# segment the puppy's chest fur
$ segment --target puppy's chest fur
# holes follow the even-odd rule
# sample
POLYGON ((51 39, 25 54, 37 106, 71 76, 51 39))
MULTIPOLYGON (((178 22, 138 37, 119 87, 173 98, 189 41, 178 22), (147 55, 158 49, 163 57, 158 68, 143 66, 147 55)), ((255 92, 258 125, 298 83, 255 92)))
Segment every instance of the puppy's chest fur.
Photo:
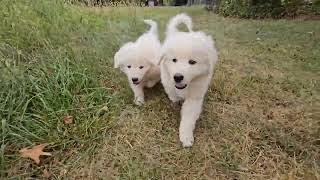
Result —
POLYGON ((189 89, 181 90, 174 88, 176 96, 180 99, 184 100, 187 96, 188 98, 189 89))
POLYGON ((176 95, 181 99, 192 98, 196 99, 201 98, 206 94, 208 87, 210 83, 211 77, 211 72, 210 74, 201 76, 196 78, 193 80, 191 82, 186 89, 182 90, 177 89, 175 88, 176 95))

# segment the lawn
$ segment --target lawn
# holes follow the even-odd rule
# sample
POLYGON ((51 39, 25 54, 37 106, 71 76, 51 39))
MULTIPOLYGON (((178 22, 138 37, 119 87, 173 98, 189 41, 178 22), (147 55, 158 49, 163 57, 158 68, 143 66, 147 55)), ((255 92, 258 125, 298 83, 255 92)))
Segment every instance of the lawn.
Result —
POLYGON ((320 116, 318 112, 320 107, 320 21, 284 20, 246 20, 220 17, 199 7, 185 8, 140 8, 136 7, 108 8, 90 8, 66 5, 58 1, 33 1, 3 0, 0 4, 0 112, 1 127, 0 136, 1 178, 43 178, 45 169, 53 179, 253 179, 320 179, 320 116), (135 39, 148 28, 141 20, 149 18, 158 21, 162 40, 168 19, 179 12, 185 12, 193 17, 194 28, 211 34, 216 41, 219 57, 211 87, 208 92, 204 105, 204 109, 195 131, 195 145, 191 148, 182 148, 178 138, 179 114, 179 107, 170 103, 160 84, 146 92, 146 105, 139 107, 133 104, 133 94, 128 85, 126 76, 113 67, 113 57, 118 48, 124 43, 135 39), (49 157, 43 156, 39 165, 35 164, 32 160, 20 157, 18 150, 44 143, 51 143, 44 150, 53 154, 49 157), (70 125, 64 122, 65 117, 72 117, 73 121, 70 125))

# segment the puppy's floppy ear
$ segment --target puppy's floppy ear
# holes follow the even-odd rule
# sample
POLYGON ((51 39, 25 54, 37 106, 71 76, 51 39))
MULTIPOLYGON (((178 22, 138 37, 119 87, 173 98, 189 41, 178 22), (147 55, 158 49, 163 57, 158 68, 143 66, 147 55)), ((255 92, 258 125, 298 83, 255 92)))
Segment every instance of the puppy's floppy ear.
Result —
POLYGON ((117 52, 114 57, 114 68, 119 68, 120 64, 119 56, 119 52, 117 52))
POLYGON ((171 54, 172 54, 172 50, 170 49, 162 49, 159 57, 160 57, 158 61, 158 65, 162 64, 163 63, 170 58, 171 54))
POLYGON ((166 59, 166 55, 164 54, 163 53, 160 57, 159 55, 158 62, 157 64, 159 65, 163 63, 166 59))
POLYGON ((158 61, 157 65, 158 64, 159 65, 163 63, 167 58, 166 54, 161 54, 161 56, 159 56, 158 61))
POLYGON ((161 49, 160 54, 158 60, 158 65, 159 65, 165 62, 168 57, 167 55, 169 51, 166 49, 161 49))
POLYGON ((131 42, 129 42, 127 43, 120 48, 116 53, 114 57, 114 68, 119 68, 123 63, 132 49, 134 48, 134 44, 131 42))

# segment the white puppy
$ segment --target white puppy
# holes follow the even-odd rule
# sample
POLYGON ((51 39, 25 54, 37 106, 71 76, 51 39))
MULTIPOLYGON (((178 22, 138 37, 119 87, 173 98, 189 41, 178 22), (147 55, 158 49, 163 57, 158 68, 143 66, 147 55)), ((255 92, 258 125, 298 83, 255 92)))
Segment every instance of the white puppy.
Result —
POLYGON ((134 99, 135 104, 140 105, 144 103, 144 93, 143 88, 146 87, 150 88, 160 81, 160 74, 159 59, 161 46, 160 42, 158 38, 157 23, 151 20, 144 20, 145 23, 151 26, 150 30, 142 35, 134 42, 129 42, 122 46, 119 50, 114 57, 114 67, 119 69, 127 75, 130 85, 134 93, 135 98, 134 99))
POLYGON ((198 119, 202 110, 202 106, 204 98, 210 84, 213 73, 214 66, 217 60, 217 55, 214 43, 211 37, 202 32, 192 32, 192 21, 190 17, 185 14, 179 14, 171 19, 167 27, 166 38, 162 48, 162 52, 160 64, 161 66, 161 80, 165 90, 169 97, 174 102, 176 102, 184 100, 181 111, 181 120, 179 130, 179 137, 184 147, 189 147, 193 145, 194 138, 193 133, 197 119, 198 119), (177 26, 182 23, 186 24, 189 32, 180 32, 177 30, 177 26))

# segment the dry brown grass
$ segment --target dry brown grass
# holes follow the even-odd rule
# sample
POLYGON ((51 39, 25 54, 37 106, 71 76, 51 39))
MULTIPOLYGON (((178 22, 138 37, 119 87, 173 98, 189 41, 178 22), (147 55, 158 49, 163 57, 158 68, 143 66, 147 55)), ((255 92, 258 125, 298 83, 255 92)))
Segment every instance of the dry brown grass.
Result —
MULTIPOLYGON (((147 104, 141 108, 130 104, 123 108, 122 113, 118 120, 117 125, 107 134, 103 147, 96 155, 85 160, 77 167, 72 168, 66 176, 74 178, 107 179, 111 178, 130 179, 320 179, 319 118, 314 110, 319 110, 319 43, 320 23, 315 21, 253 21, 233 19, 227 19, 203 12, 189 11, 193 16, 196 29, 200 29, 212 34, 216 41, 219 54, 219 60, 213 80, 213 84, 208 93, 203 112, 195 132, 195 145, 189 149, 182 148, 178 139, 179 107, 172 105, 169 101, 160 85, 148 92, 147 104), (311 30, 315 34, 310 36, 311 30)), ((161 13, 162 9, 155 9, 153 13, 161 13)), ((128 88, 127 84, 123 84, 123 88, 128 88)))
POLYGON ((51 178, 84 179, 320 179, 320 113, 320 89, 319 85, 320 69, 320 21, 295 21, 279 20, 255 21, 223 18, 207 12, 200 7, 184 8, 144 8, 130 7, 95 9, 73 6, 66 6, 58 1, 42 1, 38 3, 26 1, 15 1, 5 0, 0 7, 0 31, 1 86, 0 117, 1 123, 0 176, 14 179, 25 178, 42 178, 45 171, 51 174, 51 178), (164 32, 165 26, 169 18, 180 12, 186 12, 193 17, 195 28, 206 32, 214 37, 219 54, 219 59, 211 87, 208 92, 204 105, 204 109, 195 131, 195 145, 191 148, 182 148, 178 138, 179 114, 180 108, 169 101, 160 84, 147 92, 147 104, 139 108, 132 104, 132 93, 127 83, 126 77, 113 67, 113 57, 116 50, 125 42, 134 39, 147 29, 141 19, 151 18, 159 22, 160 32, 164 32), (47 142, 51 143, 45 150, 54 156, 42 157, 40 165, 35 165, 32 161, 19 157, 19 149, 47 142), (68 115, 74 116, 74 123, 66 126, 62 119, 68 115))

